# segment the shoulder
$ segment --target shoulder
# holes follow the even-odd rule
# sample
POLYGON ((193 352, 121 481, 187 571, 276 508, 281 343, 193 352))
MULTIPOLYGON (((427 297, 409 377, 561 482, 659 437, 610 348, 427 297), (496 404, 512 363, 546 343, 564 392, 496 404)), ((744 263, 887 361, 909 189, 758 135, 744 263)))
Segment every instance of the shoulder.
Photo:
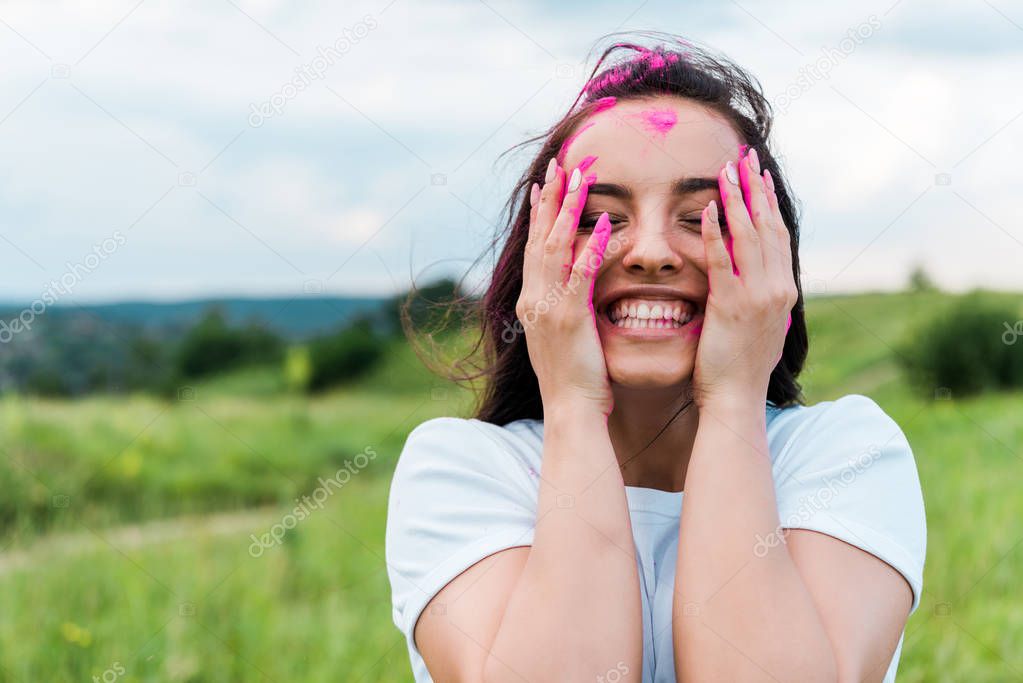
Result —
POLYGON ((875 457, 883 450, 912 464, 913 454, 903 430, 872 398, 857 394, 849 394, 835 400, 821 402, 808 406, 795 406, 775 410, 769 425, 769 438, 775 469, 804 468, 808 466, 827 468, 847 463, 841 456, 860 455, 875 457))
POLYGON ((542 424, 532 420, 521 420, 502 426, 471 418, 449 417, 436 417, 419 424, 408 435, 399 457, 395 472, 396 479, 411 472, 439 471, 487 474, 528 472, 530 468, 539 466, 542 450, 542 424))
POLYGON ((833 401, 779 410, 771 424, 773 435, 771 450, 780 521, 784 528, 805 528, 824 532, 870 552, 896 568, 906 577, 914 592, 914 610, 919 601, 926 548, 926 524, 924 502, 913 452, 902 428, 872 398, 851 393, 833 401))
POLYGON ((392 589, 393 619, 412 642, 412 633, 421 610, 440 589, 461 572, 484 557, 510 547, 528 545, 532 542, 542 449, 537 449, 536 425, 529 420, 502 426, 468 418, 438 417, 419 424, 408 435, 396 466, 389 493, 385 533, 385 558, 392 589))

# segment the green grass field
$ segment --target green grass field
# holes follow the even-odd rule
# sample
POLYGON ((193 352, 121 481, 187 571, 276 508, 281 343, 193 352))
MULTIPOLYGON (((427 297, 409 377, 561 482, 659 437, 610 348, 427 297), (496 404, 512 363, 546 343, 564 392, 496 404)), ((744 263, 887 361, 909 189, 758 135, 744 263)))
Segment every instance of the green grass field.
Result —
MULTIPOLYGON (((410 681, 405 641, 391 621, 389 591, 383 560, 383 534, 389 476, 408 430, 432 416, 466 414, 472 398, 428 374, 405 345, 396 345, 385 364, 355 386, 314 399, 288 394, 274 371, 254 370, 210 381, 170 403, 143 396, 62 402, 10 397, 0 400, 0 480, 5 494, 0 500, 0 681, 307 681, 410 681), (368 447, 378 455, 285 536, 283 543, 253 558, 250 534, 263 534, 295 506, 295 501, 368 447)), ((991 394, 965 400, 933 400, 915 395, 904 384, 894 357, 909 329, 948 301, 941 293, 817 298, 808 303, 812 352, 803 378, 809 403, 853 393, 869 394, 903 427, 914 449, 926 500, 929 528, 925 595, 908 624, 899 681, 1001 681, 1023 679, 1023 602, 1017 586, 1023 574, 1023 418, 1023 394, 991 394)))

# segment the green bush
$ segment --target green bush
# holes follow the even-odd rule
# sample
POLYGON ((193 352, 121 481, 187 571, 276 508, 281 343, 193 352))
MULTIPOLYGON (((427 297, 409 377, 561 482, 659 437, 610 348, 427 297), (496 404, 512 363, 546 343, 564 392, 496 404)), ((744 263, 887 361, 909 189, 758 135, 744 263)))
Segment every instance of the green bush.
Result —
POLYGON ((911 383, 926 393, 932 393, 947 389, 955 395, 965 395, 995 390, 1023 387, 1023 335, 1019 321, 1021 313, 1008 304, 995 302, 978 292, 963 297, 919 328, 899 349, 900 361, 911 383))
POLYGON ((337 333, 312 340, 307 347, 310 367, 307 387, 309 391, 316 392, 354 379, 371 369, 382 357, 385 347, 383 340, 374 333, 372 322, 369 318, 360 318, 337 333))
POLYGON ((238 328, 228 326, 222 313, 217 309, 212 309, 184 336, 178 352, 176 367, 181 376, 190 378, 205 376, 248 365, 280 362, 285 346, 278 336, 254 323, 238 328))

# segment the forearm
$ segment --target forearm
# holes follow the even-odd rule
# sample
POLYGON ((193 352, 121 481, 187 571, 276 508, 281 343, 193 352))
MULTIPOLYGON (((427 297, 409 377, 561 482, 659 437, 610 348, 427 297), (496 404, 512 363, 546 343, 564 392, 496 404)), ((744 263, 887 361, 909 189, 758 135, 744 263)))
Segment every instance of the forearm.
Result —
POLYGON ((729 680, 791 680, 812 681, 835 680, 834 656, 820 617, 784 543, 773 544, 766 554, 755 552, 758 542, 781 533, 767 441, 764 402, 749 396, 701 406, 699 426, 686 477, 677 566, 674 626, 677 677, 680 681, 729 680))
POLYGON ((639 680, 642 664, 642 640, 640 588, 624 485, 607 430, 605 417, 596 411, 552 411, 545 421, 543 461, 534 539, 524 569, 510 597, 487 664, 487 681, 524 680, 596 681, 613 669, 620 680, 639 680))

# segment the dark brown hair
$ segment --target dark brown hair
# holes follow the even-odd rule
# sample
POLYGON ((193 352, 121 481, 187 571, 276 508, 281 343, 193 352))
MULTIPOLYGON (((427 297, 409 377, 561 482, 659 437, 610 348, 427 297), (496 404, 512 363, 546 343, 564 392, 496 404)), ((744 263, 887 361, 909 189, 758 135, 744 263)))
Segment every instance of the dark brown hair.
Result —
MULTIPOLYGON (((618 40, 604 49, 587 82, 566 114, 545 132, 509 149, 500 156, 536 142, 542 142, 525 172, 520 176, 504 208, 506 229, 495 235, 491 249, 500 252, 483 297, 456 302, 460 320, 469 311, 480 333, 472 349, 444 373, 451 379, 474 387, 478 392, 474 418, 500 425, 524 418, 543 419, 543 409, 537 380, 528 356, 525 336, 514 310, 521 290, 524 247, 528 236, 530 188, 535 181, 542 184, 548 160, 558 153, 577 125, 613 98, 620 101, 668 95, 693 101, 722 116, 746 145, 757 148, 762 170, 770 170, 774 180, 781 213, 790 234, 793 273, 799 293, 785 341, 782 358, 771 374, 766 400, 779 407, 804 402, 797 379, 807 355, 808 343, 798 257, 798 210, 769 142, 772 120, 771 108, 757 79, 727 58, 675 36, 658 32, 632 33, 650 41, 654 47, 618 40)), ((406 323, 406 334, 415 343, 413 329, 406 323)), ((613 34, 598 41, 596 50, 601 43, 620 34, 613 34)), ((690 399, 675 416, 692 403, 690 399)))

